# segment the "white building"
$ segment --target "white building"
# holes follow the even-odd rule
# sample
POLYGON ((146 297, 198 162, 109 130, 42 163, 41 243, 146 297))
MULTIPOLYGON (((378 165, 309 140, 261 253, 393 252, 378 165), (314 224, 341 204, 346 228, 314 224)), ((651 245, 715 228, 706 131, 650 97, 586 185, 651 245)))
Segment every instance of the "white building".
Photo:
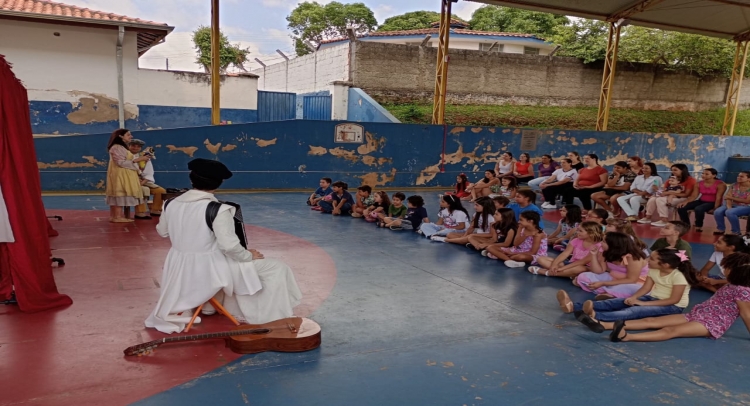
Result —
MULTIPOLYGON (((545 41, 531 34, 477 31, 467 29, 468 25, 458 20, 451 20, 449 48, 470 50, 537 55, 548 55, 555 49, 555 45, 545 41)), ((375 31, 359 37, 358 40, 364 42, 375 42, 417 46, 422 44, 426 37, 431 36, 426 45, 432 47, 438 46, 439 23, 433 23, 432 28, 412 30, 392 31, 375 31)), ((348 42, 348 38, 335 39, 323 41, 320 47, 322 49, 348 42)))
MULTIPOLYGON (((165 24, 41 0, 0 0, 0 52, 13 66, 14 73, 28 88, 33 131, 35 135, 107 133, 121 126, 119 105, 123 104, 124 126, 131 129, 171 128, 210 124, 210 76, 200 73, 138 69, 138 58, 162 42, 174 28, 165 24)), ((244 74, 224 77, 222 81, 222 120, 234 122, 257 122, 257 75, 244 74)))

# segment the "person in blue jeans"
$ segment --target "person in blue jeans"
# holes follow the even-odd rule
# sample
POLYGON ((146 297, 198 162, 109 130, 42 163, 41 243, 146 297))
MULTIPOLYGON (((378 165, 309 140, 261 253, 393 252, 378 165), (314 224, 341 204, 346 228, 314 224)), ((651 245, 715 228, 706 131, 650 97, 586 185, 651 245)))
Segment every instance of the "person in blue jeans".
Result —
POLYGON ((352 195, 347 191, 348 185, 340 180, 332 184, 333 191, 331 201, 321 200, 318 204, 322 209, 322 213, 329 213, 335 215, 341 215, 350 213, 352 209, 352 205, 354 202, 352 195))
POLYGON ((750 215, 750 171, 742 171, 738 174, 736 183, 731 186, 724 197, 725 203, 714 211, 714 216, 717 226, 717 230, 713 234, 724 234, 726 229, 725 218, 729 220, 732 234, 741 235, 741 229, 738 216, 750 215))
POLYGON ((564 290, 558 291, 557 298, 561 309, 566 313, 575 313, 576 319, 593 331, 599 333, 613 328, 616 320, 630 320, 682 313, 689 303, 689 294, 691 286, 697 285, 696 271, 685 251, 665 248, 653 252, 649 258, 648 264, 650 269, 643 286, 630 297, 605 300, 594 302, 590 300, 583 303, 572 303, 564 290))

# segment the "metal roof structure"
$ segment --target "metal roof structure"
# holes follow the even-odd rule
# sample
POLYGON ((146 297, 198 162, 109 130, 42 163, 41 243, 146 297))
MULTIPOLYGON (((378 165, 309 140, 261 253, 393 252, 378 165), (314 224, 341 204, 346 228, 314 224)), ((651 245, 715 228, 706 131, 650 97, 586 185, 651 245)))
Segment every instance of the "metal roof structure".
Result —
POLYGON ((539 11, 578 17, 615 22, 622 18, 628 19, 632 25, 697 34, 719 38, 739 40, 746 39, 750 30, 750 0, 577 0, 466 0, 473 2, 539 11))

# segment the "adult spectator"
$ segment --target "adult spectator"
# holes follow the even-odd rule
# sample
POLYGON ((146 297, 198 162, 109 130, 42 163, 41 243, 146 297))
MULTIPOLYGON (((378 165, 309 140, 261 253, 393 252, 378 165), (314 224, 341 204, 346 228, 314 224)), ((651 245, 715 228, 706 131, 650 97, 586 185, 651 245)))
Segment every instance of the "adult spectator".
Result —
MULTIPOLYGON (((573 190, 573 185, 578 176, 578 172, 572 167, 572 161, 567 158, 561 159, 561 168, 555 171, 540 185, 545 201, 541 207, 544 209, 556 209, 556 199, 558 195, 565 197, 570 197, 573 190)), ((572 204, 572 201, 564 201, 563 204, 572 204)))
POLYGON ((731 233, 737 235, 741 235, 739 217, 740 216, 750 215, 750 171, 742 171, 738 174, 736 183, 732 185, 724 198, 725 203, 720 207, 714 211, 714 217, 717 225, 717 229, 713 234, 724 234, 726 228, 725 219, 729 220, 731 227, 731 233))
POLYGON ((528 153, 521 153, 518 161, 513 164, 512 174, 516 179, 518 183, 523 182, 529 182, 535 178, 534 174, 534 170, 532 165, 530 161, 530 157, 528 153))
MULTIPOLYGON (((663 227, 667 225, 669 220, 669 206, 670 196, 652 196, 647 203, 645 217, 637 221, 643 224, 650 224, 656 227, 663 227), (658 213, 659 221, 652 223, 651 218, 655 209, 658 213)), ((682 190, 672 195, 671 206, 674 207, 687 200, 687 197, 691 195, 696 184, 696 180, 691 176, 687 167, 685 164, 673 164, 670 169, 673 177, 677 179, 682 190)))
POLYGON ((643 169, 644 165, 643 161, 640 157, 636 156, 630 156, 626 161, 626 162, 630 169, 636 176, 644 174, 643 173, 643 169))
POLYGON ((636 177, 630 188, 631 194, 623 195, 617 198, 617 203, 626 215, 628 221, 637 221, 637 217, 642 203, 646 202, 658 189, 662 182, 662 178, 658 176, 656 165, 651 162, 646 162, 642 169, 643 174, 636 177))
POLYGON ((608 173, 606 169, 599 165, 598 155, 594 154, 588 154, 583 157, 584 168, 578 170, 578 176, 573 185, 574 190, 570 191, 570 196, 564 196, 565 202, 572 202, 573 197, 579 198, 585 211, 591 210, 592 206, 591 195, 602 190, 607 181, 607 177, 608 173))
POLYGON ((515 162, 513 156, 511 152, 504 152, 499 159, 496 164, 495 169, 496 177, 500 178, 506 175, 512 175, 513 167, 515 162))
POLYGON ((617 218, 620 214, 620 208, 617 204, 617 198, 630 193, 630 188, 636 176, 631 170, 627 162, 623 161, 618 161, 615 165, 606 185, 603 190, 592 195, 594 202, 600 205, 604 208, 608 210, 610 217, 617 218))
POLYGON ((717 178, 718 172, 713 168, 707 168, 703 170, 702 179, 694 189, 685 202, 677 204, 677 211, 681 221, 689 225, 690 223, 690 217, 688 211, 693 210, 695 215, 695 231, 700 232, 702 231, 704 220, 706 214, 712 214, 714 210, 720 208, 723 202, 723 197, 726 190, 726 184, 717 178))
POLYGON ((548 154, 542 155, 542 160, 537 166, 539 177, 532 180, 528 182, 528 186, 533 190, 539 190, 539 186, 548 178, 550 177, 555 170, 559 169, 560 165, 552 159, 552 157, 548 154))
POLYGON ((584 163, 582 161, 581 163, 581 158, 579 153, 575 151, 572 151, 567 154, 568 159, 571 159, 573 168, 577 170, 579 170, 585 167, 584 163))

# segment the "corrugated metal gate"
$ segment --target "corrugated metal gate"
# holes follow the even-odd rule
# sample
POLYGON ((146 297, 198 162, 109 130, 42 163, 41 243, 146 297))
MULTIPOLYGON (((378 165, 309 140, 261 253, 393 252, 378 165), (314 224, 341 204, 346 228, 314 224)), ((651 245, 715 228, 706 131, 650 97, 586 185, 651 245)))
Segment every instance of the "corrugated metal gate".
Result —
POLYGON ((332 114, 332 97, 329 95, 322 95, 318 96, 303 96, 303 119, 310 120, 331 120, 332 114))
POLYGON ((296 119, 296 93, 258 91, 258 122, 290 120, 296 119))

